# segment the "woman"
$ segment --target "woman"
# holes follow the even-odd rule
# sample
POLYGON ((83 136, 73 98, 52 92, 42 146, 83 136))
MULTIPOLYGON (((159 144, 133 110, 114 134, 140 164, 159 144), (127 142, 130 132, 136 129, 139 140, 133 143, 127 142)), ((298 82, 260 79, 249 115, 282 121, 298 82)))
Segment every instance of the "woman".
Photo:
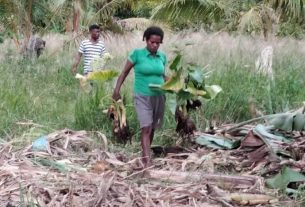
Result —
POLYGON ((117 101, 121 98, 120 91, 121 86, 132 68, 134 68, 135 79, 134 80, 134 101, 138 119, 140 123, 141 131, 142 160, 145 167, 151 166, 150 151, 150 146, 153 140, 155 129, 161 126, 163 120, 165 105, 165 97, 162 91, 153 90, 149 86, 149 84, 163 84, 166 78, 165 73, 165 66, 167 61, 166 56, 163 52, 159 51, 159 47, 163 40, 164 33, 162 29, 158 27, 153 26, 146 29, 143 36, 143 41, 146 40, 146 48, 135 49, 129 54, 128 59, 123 70, 118 79, 113 95, 113 99, 117 101))

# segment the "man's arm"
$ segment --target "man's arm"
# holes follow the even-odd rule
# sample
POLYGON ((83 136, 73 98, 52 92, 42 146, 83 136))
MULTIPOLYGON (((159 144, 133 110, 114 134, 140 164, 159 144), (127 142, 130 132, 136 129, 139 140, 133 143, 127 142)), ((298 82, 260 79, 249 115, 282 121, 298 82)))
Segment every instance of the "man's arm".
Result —
POLYGON ((75 75, 77 70, 77 67, 81 59, 82 55, 82 53, 78 52, 75 57, 75 59, 74 64, 73 64, 71 69, 71 73, 75 75))

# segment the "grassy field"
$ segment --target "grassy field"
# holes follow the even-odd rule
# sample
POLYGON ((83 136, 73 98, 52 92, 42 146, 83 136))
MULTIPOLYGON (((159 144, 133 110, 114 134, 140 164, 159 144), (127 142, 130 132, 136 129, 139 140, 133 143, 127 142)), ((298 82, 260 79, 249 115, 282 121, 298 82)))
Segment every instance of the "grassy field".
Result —
MULTIPOLYGON (((305 99, 305 92, 304 88, 305 78, 304 42, 290 39, 273 39, 267 42, 260 39, 241 36, 234 37, 226 34, 185 33, 176 34, 167 34, 161 49, 167 52, 170 60, 173 56, 171 49, 173 45, 180 45, 184 42, 193 42, 194 44, 185 48, 185 56, 190 61, 205 66, 213 72, 207 82, 213 84, 218 84, 223 88, 223 92, 214 100, 205 103, 200 112, 192 115, 198 127, 203 130, 211 123, 216 124, 237 122, 251 118, 249 107, 249 99, 254 103, 256 108, 265 114, 281 112, 300 107, 305 99), (273 68, 275 83, 268 91, 269 79, 255 72, 255 62, 262 48, 270 44, 274 49, 273 68)), ((37 135, 64 128, 94 130, 99 130, 111 138, 111 124, 102 112, 111 101, 112 87, 114 83, 110 83, 90 94, 81 92, 78 81, 69 73, 76 47, 62 49, 63 39, 68 38, 56 35, 50 35, 45 38, 47 42, 47 51, 40 59, 32 61, 22 59, 17 53, 14 45, 7 41, 0 45, 1 59, 0 69, 1 73, 0 84, 0 138, 6 140, 31 132, 30 140, 37 135)), ((114 57, 110 66, 118 70, 122 70, 128 51, 133 48, 145 46, 140 33, 134 33, 123 36, 109 35, 104 37, 107 49, 114 57)), ((134 133, 138 137, 138 126, 132 102, 132 75, 122 89, 125 96, 129 123, 134 133)), ((156 143, 167 143, 171 141, 170 135, 174 134, 175 125, 173 117, 168 110, 165 117, 165 124, 163 130, 158 132, 156 143)))

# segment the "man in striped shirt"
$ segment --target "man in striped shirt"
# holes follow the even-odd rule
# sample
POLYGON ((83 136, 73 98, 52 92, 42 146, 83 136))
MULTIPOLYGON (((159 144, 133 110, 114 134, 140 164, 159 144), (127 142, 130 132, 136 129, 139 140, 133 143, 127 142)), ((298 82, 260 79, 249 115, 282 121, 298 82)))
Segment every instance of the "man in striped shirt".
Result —
POLYGON ((105 48, 104 44, 102 40, 99 40, 100 34, 100 29, 98 25, 91 25, 89 28, 90 35, 90 39, 86 39, 82 41, 79 48, 78 53, 76 56, 75 61, 71 69, 71 72, 76 75, 77 67, 81 59, 82 55, 84 56, 84 67, 83 74, 86 75, 91 72, 92 72, 92 69, 90 65, 91 61, 97 57, 102 57, 105 53, 105 48))

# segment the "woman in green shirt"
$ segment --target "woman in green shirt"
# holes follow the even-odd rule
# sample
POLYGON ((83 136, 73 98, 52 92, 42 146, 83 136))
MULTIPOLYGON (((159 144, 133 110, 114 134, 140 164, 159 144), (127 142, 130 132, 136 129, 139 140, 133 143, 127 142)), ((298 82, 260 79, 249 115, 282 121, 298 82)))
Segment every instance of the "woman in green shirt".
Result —
POLYGON ((128 59, 123 70, 118 79, 113 95, 113 99, 117 101, 121 98, 120 91, 121 85, 133 67, 135 76, 134 81, 134 101, 138 119, 140 123, 141 131, 142 160, 145 166, 146 167, 151 165, 150 152, 150 146, 153 140, 155 129, 161 126, 163 120, 165 105, 165 96, 162 91, 153 90, 149 86, 149 84, 163 84, 166 78, 165 73, 165 66, 167 61, 166 56, 163 52, 159 51, 159 47, 163 40, 164 33, 161 28, 153 26, 146 29, 143 36, 143 41, 146 40, 146 48, 135 49, 129 53, 128 59))

